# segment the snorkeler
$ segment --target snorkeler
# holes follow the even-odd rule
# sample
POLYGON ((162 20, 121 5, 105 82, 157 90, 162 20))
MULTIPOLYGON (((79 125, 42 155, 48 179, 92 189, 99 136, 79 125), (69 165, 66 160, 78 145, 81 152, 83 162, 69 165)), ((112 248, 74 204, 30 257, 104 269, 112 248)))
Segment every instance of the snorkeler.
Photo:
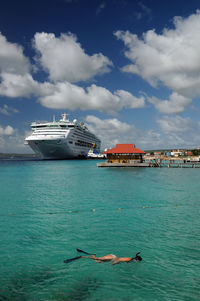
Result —
POLYGON ((91 256, 79 256, 74 258, 68 259, 63 262, 67 263, 73 261, 77 259, 83 258, 92 259, 96 262, 100 263, 104 262, 108 262, 111 261, 113 266, 114 265, 117 264, 121 262, 125 262, 127 263, 132 262, 130 261, 137 262, 142 261, 142 257, 138 255, 141 253, 139 252, 137 253, 135 257, 117 257, 116 255, 110 254, 100 257, 96 257, 96 254, 91 254, 86 252, 79 249, 78 248, 77 251, 91 256))
POLYGON ((96 257, 95 255, 87 256, 81 256, 81 258, 84 258, 93 259, 94 261, 99 263, 111 261, 113 266, 114 265, 117 264, 121 262, 125 262, 128 263, 132 261, 137 262, 142 260, 141 256, 137 255, 141 252, 138 252, 135 257, 117 257, 116 255, 110 254, 106 255, 102 257, 96 257))

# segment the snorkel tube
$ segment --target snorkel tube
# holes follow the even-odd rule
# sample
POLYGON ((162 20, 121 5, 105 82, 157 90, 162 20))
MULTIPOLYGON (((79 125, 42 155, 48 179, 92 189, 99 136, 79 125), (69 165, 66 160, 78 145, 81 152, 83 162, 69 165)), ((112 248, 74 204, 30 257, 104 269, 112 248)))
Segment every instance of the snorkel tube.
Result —
POLYGON ((137 253, 136 254, 136 255, 133 259, 133 260, 138 261, 142 261, 142 257, 138 255, 141 253, 139 252, 137 253))

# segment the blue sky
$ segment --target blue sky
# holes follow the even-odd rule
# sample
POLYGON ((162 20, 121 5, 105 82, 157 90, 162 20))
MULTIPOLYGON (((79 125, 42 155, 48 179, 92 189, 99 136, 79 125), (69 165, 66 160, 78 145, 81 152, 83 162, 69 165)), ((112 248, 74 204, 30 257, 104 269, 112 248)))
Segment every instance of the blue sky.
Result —
POLYGON ((30 131, 30 122, 37 120, 51 120, 54 114, 58 120, 63 112, 69 113, 71 119, 75 118, 86 123, 91 130, 97 134, 102 141, 102 148, 111 147, 117 143, 135 143, 140 149, 192 148, 200 145, 200 9, 199 1, 171 1, 149 0, 138 1, 130 0, 64 0, 20 1, 8 0, 1 3, 0 20, 0 152, 11 152, 26 153, 31 152, 23 142, 25 137, 30 131))

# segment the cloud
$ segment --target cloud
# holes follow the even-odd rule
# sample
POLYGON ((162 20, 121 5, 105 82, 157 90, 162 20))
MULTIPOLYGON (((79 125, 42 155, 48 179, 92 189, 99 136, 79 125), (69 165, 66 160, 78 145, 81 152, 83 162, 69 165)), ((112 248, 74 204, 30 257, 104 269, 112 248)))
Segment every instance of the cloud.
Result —
POLYGON ((24 144, 24 137, 28 136, 28 134, 29 132, 20 133, 18 129, 15 129, 9 125, 4 128, 1 125, 0 128, 0 153, 22 153, 26 154, 29 153, 33 153, 33 152, 29 146, 25 145, 24 144))
POLYGON ((162 145, 161 134, 152 130, 147 131, 138 129, 133 124, 131 125, 127 123, 119 121, 117 118, 105 119, 101 119, 92 115, 88 115, 85 120, 89 129, 97 135, 101 139, 102 143, 102 148, 108 147, 112 147, 118 143, 134 143, 139 148, 154 148, 158 146, 162 145))
POLYGON ((117 90, 115 94, 116 95, 120 98, 122 103, 121 106, 124 107, 135 109, 138 108, 143 108, 145 105, 145 98, 146 97, 142 96, 138 98, 133 95, 130 93, 124 90, 117 90))
POLYGON ((112 65, 112 63, 107 57, 100 53, 90 56, 86 54, 84 50, 78 42, 76 36, 70 33, 66 34, 61 34, 61 36, 57 38, 53 33, 50 34, 42 32, 44 33, 36 33, 34 37, 33 43, 35 48, 38 53, 38 57, 37 59, 45 71, 49 73, 50 80, 55 81, 67 81, 72 83, 89 80, 93 78, 97 75, 100 75, 109 72, 112 65))
MULTIPOLYGON (((94 84, 85 88, 83 88, 71 82, 90 79, 96 75, 109 71, 109 66, 113 65, 103 54, 95 54, 89 57, 77 42, 76 37, 71 34, 63 34, 57 39, 54 34, 40 33, 36 33, 34 39, 34 45, 39 55, 38 59, 42 67, 49 73, 50 81, 40 82, 34 79, 31 73, 32 69, 23 53, 23 49, 18 45, 10 43, 1 35, 2 45, 8 49, 8 57, 11 58, 11 62, 15 61, 15 68, 11 70, 9 67, 9 58, 7 63, 3 65, 3 58, 0 63, 3 67, 0 70, 0 96, 5 96, 11 98, 35 96, 43 106, 54 109, 65 109, 74 110, 78 109, 85 110, 94 110, 114 114, 124 108, 132 108, 130 109, 142 108, 146 105, 144 96, 136 97, 127 91, 121 90, 117 90, 112 93, 107 89, 94 84)), ((2 112, 5 114, 9 112, 4 108, 2 112)))
POLYGON ((13 126, 12 128, 9 124, 8 127, 7 125, 4 129, 1 125, 0 128, 0 136, 8 136, 13 134, 14 132, 13 126))
POLYGON ((22 75, 30 71, 31 66, 30 65, 28 58, 26 58, 23 54, 23 49, 20 45, 13 43, 8 42, 6 38, 0 32, 0 73, 6 73, 17 74, 22 75))
POLYGON ((93 84, 85 89, 77 85, 66 82, 59 82, 55 83, 45 82, 41 83, 34 80, 31 74, 20 75, 7 73, 1 73, 0 96, 6 96, 11 98, 36 96, 41 104, 46 107, 53 109, 65 109, 74 110, 78 109, 85 110, 95 110, 112 114, 114 114, 124 108, 132 108, 130 109, 143 108, 145 105, 145 100, 144 96, 137 97, 126 91, 122 90, 118 90, 112 93, 106 88, 97 86, 93 84))
MULTIPOLYGON (((112 93, 105 88, 97 86, 93 84, 85 89, 76 85, 66 82, 60 82, 53 85, 49 85, 49 94, 48 91, 48 86, 44 96, 42 95, 39 99, 40 103, 44 106, 49 108, 60 109, 67 109, 74 110, 78 109, 87 110, 96 110, 102 112, 106 112, 111 114, 115 114, 115 113, 123 108, 132 108, 132 109, 144 107, 145 103, 144 95, 138 98, 134 96, 130 93, 126 91, 122 90, 118 90, 112 93)), ((43 89, 43 86, 40 87, 43 89)))
POLYGON ((148 101, 153 104, 158 111, 165 114, 176 114, 181 113, 184 111, 185 107, 186 106, 192 102, 192 99, 190 98, 185 97, 175 92, 174 92, 170 95, 169 100, 161 100, 155 97, 148 97, 148 101))
POLYGON ((174 132, 179 133, 184 133, 192 130, 194 126, 194 122, 189 118, 185 118, 178 116, 173 117, 165 116, 161 119, 158 119, 157 122, 161 127, 164 133, 172 133, 174 132))
POLYGON ((118 143, 134 143, 133 139, 133 135, 129 136, 130 132, 135 133, 134 128, 134 126, 132 126, 126 123, 122 122, 115 118, 109 119, 101 119, 97 117, 90 115, 85 118, 88 128, 93 132, 101 139, 103 148, 107 147, 111 147, 118 143))
POLYGON ((152 12, 150 8, 149 8, 141 2, 139 2, 138 5, 140 9, 140 11, 136 11, 134 14, 135 17, 138 21, 142 19, 143 18, 147 18, 151 19, 152 17, 152 12))
POLYGON ((31 74, 27 73, 23 75, 17 74, 7 73, 3 73, 0 75, 1 79, 0 90, 0 95, 5 96, 12 98, 19 97, 28 97, 32 94, 37 94, 39 93, 38 89, 40 89, 40 84, 36 81, 33 79, 31 74))
POLYGON ((166 140, 166 145, 176 147, 188 147, 190 148, 197 147, 199 143, 200 139, 200 124, 196 123, 192 120, 189 118, 185 118, 178 116, 168 117, 170 116, 165 116, 161 119, 158 119, 157 122, 160 127, 163 134, 166 140))
POLYGON ((14 114, 14 113, 18 113, 19 111, 16 109, 7 105, 8 104, 4 104, 4 106, 2 107, 0 107, 0 113, 8 116, 14 114))
POLYGON ((5 36, 0 33, 0 96, 15 97, 26 97, 30 95, 35 93, 37 82, 33 80, 31 73, 32 67, 30 63, 28 58, 23 55, 23 49, 20 45, 13 43, 8 42, 5 36))
POLYGON ((106 5, 106 4, 107 3, 104 2, 100 3, 100 4, 97 9, 96 11, 96 15, 98 15, 105 9, 106 5))
MULTIPOLYGON (((198 9, 196 13, 191 15, 187 18, 175 17, 173 20, 174 29, 165 28, 161 34, 157 34, 154 30, 148 30, 140 39, 137 35, 127 31, 125 32, 120 30, 114 33, 117 38, 123 41, 126 47, 124 54, 132 63, 121 68, 125 72, 137 74, 147 81, 148 83, 154 87, 161 83, 173 91, 187 98, 192 98, 196 96, 200 96, 200 42, 199 38, 200 26, 200 12, 198 9)), ((176 109, 181 111, 190 101, 186 102, 184 97, 180 103, 180 109, 176 109)), ((170 100, 169 102, 164 104, 165 108, 173 102, 170 100)))
POLYGON ((85 120, 87 125, 89 129, 93 132, 101 139, 102 143, 102 149, 108 148, 112 147, 118 143, 135 143, 137 147, 146 150, 156 149, 179 148, 185 147, 192 148, 197 147, 200 140, 200 123, 196 123, 189 118, 185 118, 178 116, 165 116, 161 119, 158 119, 157 122, 158 126, 156 131, 152 129, 147 130, 139 129, 133 124, 129 124, 125 122, 122 122, 116 118, 102 119, 92 115, 88 115, 85 120))

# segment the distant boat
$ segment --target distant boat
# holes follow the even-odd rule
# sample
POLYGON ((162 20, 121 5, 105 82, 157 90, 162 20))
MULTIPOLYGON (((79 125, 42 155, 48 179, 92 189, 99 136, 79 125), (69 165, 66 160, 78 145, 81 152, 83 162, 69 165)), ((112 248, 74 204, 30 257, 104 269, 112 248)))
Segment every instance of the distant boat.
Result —
POLYGON ((88 153, 87 157, 93 159, 104 159, 105 157, 105 155, 95 151, 92 149, 90 149, 88 153))
POLYGON ((81 123, 78 123, 76 119, 70 121, 66 118, 67 114, 64 113, 59 121, 55 121, 55 119, 51 122, 34 122, 30 125, 33 131, 31 135, 25 138, 25 144, 27 144, 32 148, 35 153, 39 153, 43 159, 64 159, 83 158, 87 158, 89 150, 94 146, 95 151, 100 152, 100 148, 101 142, 94 134, 89 131, 85 124, 81 123))

